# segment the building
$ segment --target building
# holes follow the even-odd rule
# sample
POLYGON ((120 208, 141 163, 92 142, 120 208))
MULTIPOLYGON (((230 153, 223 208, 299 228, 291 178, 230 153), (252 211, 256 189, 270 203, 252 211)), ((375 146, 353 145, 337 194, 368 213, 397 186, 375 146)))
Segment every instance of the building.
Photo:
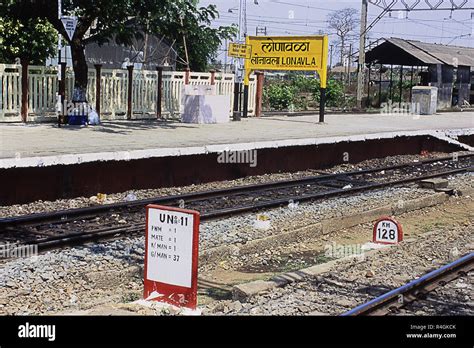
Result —
POLYGON ((395 66, 401 66, 400 72, 411 66, 412 71, 416 67, 419 72, 421 85, 433 86, 438 88, 438 109, 446 109, 455 106, 461 106, 474 103, 474 48, 457 46, 436 44, 397 38, 390 38, 388 39, 383 39, 381 43, 369 50, 366 54, 366 61, 370 67, 375 64, 395 66))
POLYGON ((166 39, 151 35, 144 35, 144 39, 135 39, 130 46, 120 45, 116 44, 114 40, 104 44, 100 45, 93 43, 87 45, 85 51, 86 58, 89 65, 102 64, 104 69, 120 69, 128 65, 133 63, 136 69, 154 70, 158 66, 171 66, 175 71, 177 57, 177 53, 170 43, 166 39))
MULTIPOLYGON (((107 69, 123 69, 128 65, 133 64, 136 69, 154 70, 158 66, 169 66, 172 70, 176 70, 177 53, 172 44, 166 39, 151 35, 144 35, 144 39, 134 39, 131 45, 119 45, 112 39, 108 42, 101 45, 94 43, 87 44, 85 50, 85 55, 89 68, 93 68, 95 64, 102 64, 102 68, 107 69)), ((72 67, 72 59, 70 47, 67 46, 62 48, 62 61, 66 62, 68 67, 72 67)), ((46 66, 57 66, 57 56, 47 60, 46 66)))

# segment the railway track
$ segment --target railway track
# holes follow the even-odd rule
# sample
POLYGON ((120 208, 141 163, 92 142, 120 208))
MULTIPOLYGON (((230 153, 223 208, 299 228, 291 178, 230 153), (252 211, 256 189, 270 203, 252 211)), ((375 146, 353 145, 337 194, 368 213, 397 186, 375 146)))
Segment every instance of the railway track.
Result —
POLYGON ((474 270, 474 253, 471 253, 459 259, 427 274, 411 282, 359 306, 343 314, 343 316, 374 316, 387 315, 396 313, 402 308, 420 299, 424 298, 426 294, 454 280, 465 276, 474 270))
POLYGON ((20 245, 35 245, 41 250, 56 248, 66 245, 76 244, 98 239, 144 231, 144 207, 149 204, 156 204, 183 207, 201 212, 201 220, 207 220, 286 205, 291 201, 300 202, 318 200, 343 195, 347 195, 392 186, 399 186, 429 178, 450 176, 468 171, 473 169, 473 154, 466 154, 458 157, 457 162, 451 157, 434 159, 412 163, 334 174, 325 174, 293 180, 287 180, 178 195, 67 210, 6 218, 0 219, 0 243, 7 243, 16 247, 20 245))

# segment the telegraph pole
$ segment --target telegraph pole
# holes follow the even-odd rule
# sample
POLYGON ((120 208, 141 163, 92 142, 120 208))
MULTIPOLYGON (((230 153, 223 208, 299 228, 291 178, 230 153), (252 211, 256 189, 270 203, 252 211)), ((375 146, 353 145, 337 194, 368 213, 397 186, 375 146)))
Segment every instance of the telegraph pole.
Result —
POLYGON ((330 59, 329 70, 332 71, 333 61, 333 46, 335 45, 331 44, 330 47, 330 59))
POLYGON ((363 108, 362 101, 364 95, 365 67, 365 53, 367 24, 368 8, 368 0, 362 0, 361 19, 360 35, 359 54, 358 66, 357 89, 357 105, 359 108, 363 108))
MULTIPOLYGON (((234 86, 234 104, 233 121, 240 121, 242 116, 241 112, 242 108, 241 108, 243 76, 243 59, 237 57, 236 72, 236 78, 234 86)), ((237 43, 242 43, 243 36, 243 12, 245 11, 244 7, 246 4, 246 0, 240 0, 239 3, 238 31, 237 43)))
MULTIPOLYGON (((63 79, 65 79, 65 76, 62 76, 61 62, 62 42, 62 37, 61 33, 58 33, 58 80, 59 84, 61 84, 63 79)), ((58 99, 60 106, 60 110, 58 111, 58 115, 57 120, 59 129, 61 126, 61 116, 63 112, 64 107, 63 103, 64 103, 62 94, 58 92, 58 99)), ((62 0, 58 0, 58 18, 61 23, 62 13, 62 0)))

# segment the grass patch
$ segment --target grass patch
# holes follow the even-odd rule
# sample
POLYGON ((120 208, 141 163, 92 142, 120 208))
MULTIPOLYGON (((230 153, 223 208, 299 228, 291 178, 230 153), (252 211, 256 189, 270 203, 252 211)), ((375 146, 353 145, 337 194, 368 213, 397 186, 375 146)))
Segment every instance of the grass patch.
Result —
POLYGON ((139 300, 141 297, 141 293, 135 292, 131 292, 124 294, 121 299, 123 301, 121 302, 128 303, 133 302, 139 300))

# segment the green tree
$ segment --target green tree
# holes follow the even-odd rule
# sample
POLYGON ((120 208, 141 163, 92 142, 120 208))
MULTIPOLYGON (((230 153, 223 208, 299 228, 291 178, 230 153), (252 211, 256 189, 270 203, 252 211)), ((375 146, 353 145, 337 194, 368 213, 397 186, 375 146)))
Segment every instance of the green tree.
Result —
POLYGON ((217 43, 223 38, 232 35, 232 27, 212 29, 208 26, 211 20, 217 17, 216 6, 211 6, 198 8, 196 0, 62 0, 63 10, 63 15, 73 15, 78 17, 78 23, 73 38, 69 39, 57 15, 58 4, 57 0, 3 0, 0 4, 0 16, 25 21, 32 19, 46 19, 63 37, 67 41, 71 48, 75 81, 73 97, 73 102, 86 102, 88 71, 84 50, 86 44, 92 42, 101 44, 113 39, 120 44, 130 44, 134 38, 143 38, 143 33, 148 32, 158 35, 162 35, 175 41, 182 58, 184 49, 184 37, 188 38, 187 46, 190 58, 190 64, 192 68, 202 68, 218 47, 217 43), (201 40, 206 40, 205 44, 201 40))
MULTIPOLYGON (((176 42, 180 43, 177 50, 180 57, 186 57, 183 38, 185 38, 188 50, 189 66, 192 71, 206 71, 208 67, 209 62, 213 59, 223 40, 232 38, 237 31, 235 26, 227 27, 220 27, 216 29, 210 27, 211 20, 216 18, 216 11, 212 5, 211 10, 202 12, 202 15, 194 18, 187 18, 184 27, 178 23, 172 31, 168 27, 166 31, 161 31, 162 35, 168 38, 176 39, 176 42)), ((183 62, 178 62, 178 66, 187 67, 183 62)))
POLYGON ((57 32, 50 23, 43 19, 29 19, 23 22, 17 19, 8 19, 0 16, 0 62, 7 63, 12 63, 18 58, 25 60, 32 64, 40 65, 44 64, 46 59, 54 53, 57 42, 57 32))

